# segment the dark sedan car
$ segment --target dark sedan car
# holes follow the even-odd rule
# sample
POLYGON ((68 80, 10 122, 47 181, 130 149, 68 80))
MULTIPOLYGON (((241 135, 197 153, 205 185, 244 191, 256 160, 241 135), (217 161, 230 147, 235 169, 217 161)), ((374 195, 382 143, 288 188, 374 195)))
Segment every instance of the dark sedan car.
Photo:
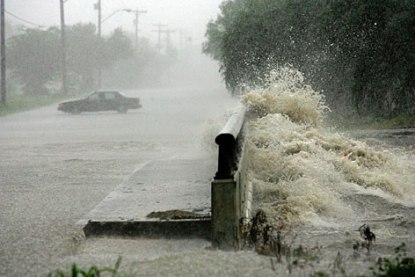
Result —
POLYGON ((85 98, 62 102, 58 106, 58 110, 74 114, 78 114, 82 112, 107 111, 117 111, 121 113, 125 113, 129 109, 137 109, 141 107, 140 100, 139 98, 128 97, 124 95, 117 91, 96 91, 85 98))

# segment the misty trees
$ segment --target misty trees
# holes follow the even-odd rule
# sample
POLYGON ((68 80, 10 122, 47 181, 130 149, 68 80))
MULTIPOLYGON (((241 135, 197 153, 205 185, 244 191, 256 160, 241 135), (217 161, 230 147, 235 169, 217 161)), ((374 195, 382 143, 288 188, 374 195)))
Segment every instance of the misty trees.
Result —
POLYGON ((81 91, 93 89, 95 82, 95 78, 97 67, 97 44, 96 27, 92 24, 74 24, 76 25, 66 27, 67 61, 68 83, 70 89, 80 90, 81 91))
POLYGON ((365 1, 361 0, 336 0, 324 1, 302 0, 236 0, 222 2, 221 13, 216 20, 208 23, 203 51, 219 61, 224 79, 229 89, 235 93, 245 89, 266 84, 269 70, 281 65, 290 64, 303 72, 310 83, 316 88, 323 91, 330 105, 335 107, 339 99, 343 100, 338 106, 342 106, 350 102, 361 114, 370 112, 385 115, 391 115, 402 112, 415 113, 415 22, 415 0, 398 1, 394 0, 365 1))
POLYGON ((384 0, 372 1, 350 0, 346 1, 336 0, 330 2, 324 15, 326 23, 323 29, 328 39, 336 48, 332 53, 338 67, 348 67, 351 92, 355 107, 362 113, 369 112, 376 115, 395 115, 402 112, 415 114, 415 35, 415 1, 411 0, 404 1, 384 0))
POLYGON ((321 5, 319 1, 286 1, 260 0, 256 1, 248 0, 237 0, 233 1, 225 1, 221 6, 222 14, 218 16, 217 20, 209 23, 206 34, 207 40, 204 45, 203 51, 221 62, 221 69, 227 86, 235 92, 242 89, 257 86, 267 82, 266 75, 279 64, 289 63, 302 70, 311 59, 311 57, 318 46, 315 42, 319 41, 311 31, 313 27, 312 22, 321 5))
MULTIPOLYGON (((9 55, 8 66, 12 71, 14 75, 18 76, 23 86, 24 93, 30 95, 46 94, 48 92, 45 86, 49 82, 58 81, 60 76, 59 49, 60 29, 53 27, 46 30, 28 29, 23 33, 10 38, 8 45, 8 51, 9 55)), ((121 30, 116 30, 107 38, 103 38, 98 43, 97 39, 95 26, 91 24, 77 24, 67 28, 67 45, 68 81, 73 90, 81 91, 93 89, 98 62, 105 67, 110 67, 119 59, 126 58, 132 55, 131 41, 125 36, 121 30), (97 49, 99 44, 101 48, 99 57, 97 49)))
POLYGON ((114 30, 112 34, 106 38, 102 38, 98 43, 96 33, 96 27, 92 24, 76 24, 67 28, 67 59, 69 79, 69 84, 73 89, 81 91, 87 91, 93 89, 94 85, 98 66, 102 68, 108 68, 121 59, 131 57, 132 53, 132 47, 131 42, 127 36, 119 29, 114 30), (100 46, 100 52, 96 49, 100 46))
POLYGON ((60 33, 58 28, 50 28, 49 30, 45 31, 34 29, 28 29, 24 33, 10 39, 8 47, 9 58, 8 61, 9 65, 20 78, 24 86, 23 85, 24 92, 30 95, 41 94, 46 94, 45 85, 46 83, 54 79, 59 68, 59 62, 55 62, 59 60, 59 39, 60 33))
POLYGON ((144 86, 146 87, 159 85, 162 83, 163 73, 166 73, 171 66, 176 62, 177 54, 169 52, 160 52, 156 47, 152 47, 147 38, 140 38, 138 41, 138 50, 133 52, 132 56, 120 59, 115 62, 113 66, 103 71, 103 85, 109 87, 136 88, 144 86))
MULTIPOLYGON (((136 51, 134 51, 130 37, 120 29, 116 29, 109 35, 98 40, 96 32, 96 26, 92 24, 76 24, 66 27, 66 45, 67 79, 69 90, 73 92, 87 92, 96 88, 98 67, 102 69, 102 82, 104 86, 112 87, 135 88, 141 85, 149 86, 160 83, 160 79, 176 61, 177 53, 174 47, 167 47, 165 51, 159 51, 145 39, 140 39, 136 51)), ((47 94, 51 83, 56 86, 58 92, 61 80, 59 53, 60 42, 60 33, 58 28, 53 27, 47 30, 27 29, 24 32, 10 38, 7 49, 9 57, 7 61, 8 70, 10 70, 9 78, 12 76, 18 79, 22 86, 23 92, 27 95, 34 95, 47 94)))

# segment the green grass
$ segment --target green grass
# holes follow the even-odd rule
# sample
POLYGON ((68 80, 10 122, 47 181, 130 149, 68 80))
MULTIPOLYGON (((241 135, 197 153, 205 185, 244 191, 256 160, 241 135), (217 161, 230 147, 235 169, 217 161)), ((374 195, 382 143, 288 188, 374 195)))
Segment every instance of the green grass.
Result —
POLYGON ((53 104, 68 97, 61 94, 56 94, 54 95, 30 96, 11 96, 6 99, 6 105, 0 104, 0 117, 15 113, 32 110, 33 109, 53 104))
POLYGON ((89 269, 85 270, 80 268, 75 264, 73 264, 69 272, 67 272, 60 270, 56 270, 48 274, 48 277, 79 277, 77 276, 84 277, 94 277, 107 276, 116 277, 120 276, 118 272, 118 270, 120 266, 121 261, 121 257, 119 257, 114 267, 115 268, 103 268, 101 269, 95 266, 91 266, 89 269))
POLYGON ((368 125, 375 129, 382 129, 403 128, 411 128, 415 127, 415 115, 401 114, 400 115, 390 118, 379 121, 375 121, 371 123, 368 125))
MULTIPOLYGON (((411 277, 415 276, 415 258, 407 256, 405 243, 400 243, 402 244, 395 248, 395 256, 391 258, 379 258, 374 266, 370 267, 372 274, 370 275, 359 275, 356 277, 411 277)), ((319 271, 314 274, 313 277, 327 277, 332 276, 325 271, 319 271)), ((341 276, 349 276, 343 272, 341 276)))
POLYGON ((376 277, 410 277, 415 276, 415 258, 407 256, 406 251, 406 245, 403 243, 395 249, 395 257, 392 259, 384 258, 379 260, 376 268, 372 268, 373 274, 376 277))

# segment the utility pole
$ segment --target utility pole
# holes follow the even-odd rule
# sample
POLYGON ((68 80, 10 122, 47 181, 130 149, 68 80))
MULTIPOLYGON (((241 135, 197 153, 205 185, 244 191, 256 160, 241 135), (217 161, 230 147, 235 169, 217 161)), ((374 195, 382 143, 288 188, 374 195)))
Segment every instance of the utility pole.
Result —
POLYGON ((60 8, 61 28, 61 60, 62 80, 62 92, 65 96, 68 92, 67 87, 67 78, 66 57, 66 42, 65 23, 64 2, 64 0, 60 0, 60 8))
POLYGON ((98 21, 97 25, 98 29, 98 37, 101 38, 101 29, 102 17, 101 0, 98 0, 97 4, 98 16, 98 21))
POLYGON ((168 48, 170 46, 171 42, 170 38, 170 34, 175 32, 175 30, 171 30, 170 29, 166 30, 163 30, 160 32, 166 34, 166 47, 168 48))
POLYGON ((180 39, 180 48, 181 50, 185 49, 188 45, 188 44, 191 40, 191 37, 189 35, 187 30, 182 28, 181 30, 180 28, 180 35, 179 33, 180 39))
POLYGON ((95 4, 95 9, 97 9, 98 13, 97 32, 97 56, 96 60, 98 69, 98 74, 97 89, 100 89, 101 87, 102 70, 101 65, 100 59, 101 53, 101 25, 102 21, 101 4, 101 0, 98 0, 97 4, 95 4))
POLYGON ((161 33, 163 32, 162 28, 167 26, 167 25, 159 23, 160 24, 153 24, 158 27, 158 30, 154 30, 153 32, 158 32, 158 45, 157 45, 159 53, 161 53, 161 33))
POLYGON ((141 10, 135 9, 137 10, 127 9, 120 9, 118 10, 117 10, 108 16, 101 20, 101 24, 108 19, 117 13, 121 11, 129 12, 130 13, 134 13, 135 15, 134 23, 135 27, 135 50, 137 53, 138 47, 138 31, 139 15, 142 14, 147 13, 147 11, 145 10, 141 10))
POLYGON ((1 0, 0 5, 0 17, 1 15, 0 23, 1 27, 0 28, 1 50, 1 54, 0 52, 1 58, 1 75, 0 79, 1 85, 0 84, 1 96, 1 104, 6 105, 6 61, 5 40, 5 0, 1 0))
POLYGON ((135 12, 135 21, 134 19, 135 27, 135 50, 137 54, 138 48, 138 32, 139 16, 140 14, 144 14, 148 12, 145 10, 139 10, 137 9, 133 12, 135 12))

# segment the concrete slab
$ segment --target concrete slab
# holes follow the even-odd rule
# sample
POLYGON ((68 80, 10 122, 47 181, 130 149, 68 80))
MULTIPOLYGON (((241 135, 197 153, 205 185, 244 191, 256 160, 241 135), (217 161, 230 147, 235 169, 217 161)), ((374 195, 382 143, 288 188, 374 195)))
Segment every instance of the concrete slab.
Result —
POLYGON ((173 159, 170 160, 160 160, 147 163, 133 173, 125 182, 120 185, 82 219, 78 223, 85 226, 84 230, 86 235, 150 235, 158 233, 167 235, 188 234, 193 234, 205 237, 210 231, 211 181, 217 168, 215 162, 207 160, 195 160, 173 159), (161 217, 161 218, 148 217, 149 213, 169 211, 174 210, 192 212, 193 216, 186 218, 161 217))

